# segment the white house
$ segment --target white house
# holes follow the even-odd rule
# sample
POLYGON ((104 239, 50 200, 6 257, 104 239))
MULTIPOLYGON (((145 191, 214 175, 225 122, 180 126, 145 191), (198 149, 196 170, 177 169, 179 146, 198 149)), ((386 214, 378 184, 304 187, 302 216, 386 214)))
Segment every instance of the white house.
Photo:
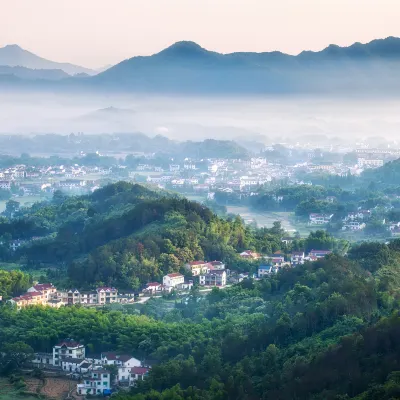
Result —
POLYGON ((77 394, 82 395, 101 395, 107 393, 111 388, 111 379, 110 372, 106 370, 102 369, 96 369, 90 372, 90 377, 84 378, 83 383, 77 385, 77 394))
POLYGON ((118 300, 117 296, 118 294, 118 290, 114 288, 108 287, 100 287, 96 289, 98 297, 98 304, 103 304, 116 303, 118 300))
POLYGON ((329 214, 321 214, 313 213, 309 215, 309 224, 312 225, 321 225, 328 224, 332 218, 333 216, 333 214, 327 215, 329 214))
POLYGON ((178 273, 172 273, 163 277, 163 285, 169 287, 174 287, 178 285, 179 284, 183 284, 184 282, 184 277, 182 274, 178 273))
POLYGON ((36 366, 40 367, 51 366, 53 365, 53 354, 51 353, 47 353, 39 352, 34 354, 34 357, 31 362, 36 366))
POLYGON ((300 265, 304 264, 305 260, 305 253, 300 251, 301 252, 292 252, 291 257, 292 266, 293 265, 300 265))
POLYGON ((199 284, 203 286, 211 286, 224 287, 226 284, 226 271, 224 270, 214 270, 216 271, 211 271, 208 273, 199 276, 199 284))
POLYGON ((148 373, 150 369, 146 367, 132 367, 130 371, 130 383, 129 381, 130 386, 134 386, 138 380, 139 381, 145 379, 145 378, 148 373))
POLYGON ((261 278, 270 275, 272 272, 272 268, 274 268, 270 265, 261 265, 258 269, 258 277, 261 278))
POLYGON ((85 346, 76 341, 72 339, 67 339, 60 342, 53 347, 53 365, 61 367, 61 360, 66 358, 81 359, 85 359, 85 346))

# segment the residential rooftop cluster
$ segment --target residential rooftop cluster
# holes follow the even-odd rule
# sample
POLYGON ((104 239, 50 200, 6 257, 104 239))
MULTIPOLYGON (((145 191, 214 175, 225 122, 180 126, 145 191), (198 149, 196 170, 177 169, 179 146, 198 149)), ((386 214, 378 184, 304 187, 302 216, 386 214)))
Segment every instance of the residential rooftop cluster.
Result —
POLYGON ((43 369, 58 370, 71 376, 81 381, 76 386, 76 394, 81 395, 110 395, 115 389, 135 386, 137 382, 144 379, 152 367, 146 362, 127 354, 116 352, 103 352, 100 354, 87 354, 85 345, 72 339, 65 339, 53 346, 52 353, 35 353, 34 357, 31 363, 35 367, 43 369), (114 379, 108 366, 114 366, 116 373, 114 379))

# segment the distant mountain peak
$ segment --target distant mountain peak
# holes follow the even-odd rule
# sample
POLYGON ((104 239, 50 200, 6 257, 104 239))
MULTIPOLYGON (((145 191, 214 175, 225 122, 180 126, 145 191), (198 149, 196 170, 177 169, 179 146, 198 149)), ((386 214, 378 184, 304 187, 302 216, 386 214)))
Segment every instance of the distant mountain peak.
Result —
POLYGON ((210 53, 209 51, 203 48, 198 44, 192 41, 180 41, 175 43, 158 53, 158 54, 162 55, 166 55, 186 57, 190 57, 210 53))
POLYGON ((45 59, 29 51, 22 48, 16 44, 10 44, 0 48, 0 65, 12 67, 23 67, 31 69, 42 69, 46 70, 50 69, 53 70, 60 69, 70 75, 73 75, 79 73, 86 73, 92 76, 95 72, 89 69, 68 63, 61 63, 45 59))

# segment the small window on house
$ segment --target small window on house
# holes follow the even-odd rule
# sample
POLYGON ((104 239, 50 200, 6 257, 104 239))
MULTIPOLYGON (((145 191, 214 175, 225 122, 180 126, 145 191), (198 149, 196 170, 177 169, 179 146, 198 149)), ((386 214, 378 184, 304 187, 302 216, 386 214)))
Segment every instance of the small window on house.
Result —
POLYGON ((108 378, 108 374, 103 374, 104 379, 105 378, 108 378))

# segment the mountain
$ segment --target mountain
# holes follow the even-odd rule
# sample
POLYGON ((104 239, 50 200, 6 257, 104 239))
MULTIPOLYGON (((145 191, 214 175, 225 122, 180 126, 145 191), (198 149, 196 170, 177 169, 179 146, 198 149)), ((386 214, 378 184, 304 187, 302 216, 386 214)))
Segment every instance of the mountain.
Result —
POLYGON ((8 45, 0 49, 0 65, 15 67, 19 66, 34 69, 52 69, 50 70, 59 69, 70 75, 85 73, 89 75, 94 75, 96 72, 92 70, 68 63, 60 63, 48 60, 40 57, 35 54, 23 49, 17 45, 8 45))
POLYGON ((46 80, 59 80, 70 77, 70 75, 60 69, 32 69, 24 67, 17 66, 13 67, 0 65, 0 75, 12 75, 18 78, 23 79, 35 80, 39 79, 46 80))
POLYGON ((223 54, 207 50, 193 42, 179 42, 154 55, 146 57, 135 57, 124 61, 90 79, 90 83, 97 88, 135 91, 191 93, 261 93, 322 92, 326 91, 333 92, 361 90, 392 92, 400 88, 400 38, 390 37, 386 39, 376 40, 366 44, 356 43, 348 47, 342 47, 331 45, 319 52, 305 51, 296 56, 285 54, 277 51, 261 53, 242 52, 223 54))
MULTIPOLYGON (((296 56, 285 54, 278 51, 260 53, 248 52, 240 52, 225 54, 210 51, 193 42, 185 41, 179 42, 151 56, 139 56, 128 59, 94 76, 87 77, 81 76, 67 79, 49 84, 0 79, 0 85, 28 90, 126 92, 163 94, 232 95, 301 94, 351 94, 370 93, 384 95, 398 95, 400 88, 400 38, 389 37, 385 39, 374 40, 366 44, 356 43, 348 47, 331 45, 319 52, 304 51, 296 56)), ((21 49, 8 46, 9 52, 25 52, 21 49)))

